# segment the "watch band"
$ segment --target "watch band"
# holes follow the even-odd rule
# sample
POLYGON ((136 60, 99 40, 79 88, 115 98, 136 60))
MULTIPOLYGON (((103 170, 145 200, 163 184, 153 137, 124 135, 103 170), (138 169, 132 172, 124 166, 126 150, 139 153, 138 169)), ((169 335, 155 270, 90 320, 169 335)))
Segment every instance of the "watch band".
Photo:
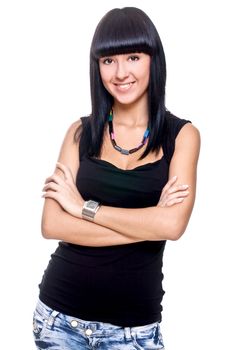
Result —
POLYGON ((93 200, 87 200, 89 201, 85 201, 82 210, 82 218, 87 220, 92 221, 94 220, 94 217, 96 213, 100 206, 100 203, 93 200))

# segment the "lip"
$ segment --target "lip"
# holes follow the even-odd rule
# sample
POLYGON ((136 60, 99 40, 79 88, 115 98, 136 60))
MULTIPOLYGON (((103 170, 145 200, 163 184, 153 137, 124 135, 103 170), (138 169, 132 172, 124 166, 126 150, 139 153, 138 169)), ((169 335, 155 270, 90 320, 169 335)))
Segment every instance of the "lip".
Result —
POLYGON ((133 82, 118 83, 114 83, 114 84, 117 89, 117 90, 122 91, 127 91, 132 87, 135 82, 136 81, 131 81, 133 82))

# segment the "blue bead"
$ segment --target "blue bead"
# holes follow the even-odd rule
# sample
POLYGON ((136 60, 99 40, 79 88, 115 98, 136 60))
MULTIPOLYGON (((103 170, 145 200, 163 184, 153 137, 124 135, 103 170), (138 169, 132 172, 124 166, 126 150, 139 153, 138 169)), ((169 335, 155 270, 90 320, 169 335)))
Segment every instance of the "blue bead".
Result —
POLYGON ((149 132, 149 129, 147 129, 144 134, 145 139, 149 134, 150 130, 149 132))

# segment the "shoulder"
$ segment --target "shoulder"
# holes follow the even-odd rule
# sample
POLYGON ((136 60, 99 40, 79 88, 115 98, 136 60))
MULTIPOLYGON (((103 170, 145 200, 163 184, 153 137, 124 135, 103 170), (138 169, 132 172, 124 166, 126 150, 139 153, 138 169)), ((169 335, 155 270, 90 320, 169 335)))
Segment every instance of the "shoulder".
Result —
POLYGON ((181 155, 181 157, 189 158, 190 161, 196 163, 199 156, 200 151, 201 141, 200 133, 197 127, 195 126, 190 122, 188 123, 182 124, 182 125, 179 131, 175 140, 174 151, 174 157, 176 158, 177 155, 181 155))
POLYGON ((73 123, 69 125, 66 132, 66 136, 70 137, 74 136, 74 135, 78 128, 80 128, 82 124, 81 118, 77 120, 73 122, 71 122, 73 123))
POLYGON ((164 138, 165 136, 164 148, 168 155, 168 159, 171 160, 171 159, 175 150, 175 153, 186 150, 187 151, 193 152, 198 154, 200 146, 200 135, 199 131, 197 127, 193 125, 192 121, 188 118, 182 118, 177 116, 173 114, 169 111, 166 111, 165 122, 165 129, 164 138))
POLYGON ((89 122, 90 118, 90 116, 81 116, 81 117, 72 123, 68 129, 69 132, 76 131, 78 127, 83 127, 89 122))
POLYGON ((78 143, 83 130, 86 127, 88 120, 89 117, 86 116, 82 116, 77 120, 72 123, 68 128, 66 132, 66 139, 67 137, 70 141, 74 141, 76 143, 78 143))
POLYGON ((177 140, 183 139, 186 138, 190 140, 193 139, 201 141, 200 140, 200 132, 196 126, 191 123, 186 123, 181 129, 178 135, 177 136, 177 140))
POLYGON ((82 159, 83 155, 87 153, 88 149, 91 139, 90 117, 91 116, 82 116, 81 118, 71 124, 67 132, 67 136, 69 145, 76 149, 76 153, 77 155, 78 153, 80 161, 82 159))
POLYGON ((72 123, 68 129, 68 130, 71 134, 76 132, 76 130, 82 126, 82 122, 81 118, 77 120, 72 123))
POLYGON ((177 137, 176 141, 175 150, 178 152, 182 151, 183 152, 195 155, 198 157, 200 149, 201 141, 200 133, 197 127, 190 123, 185 125, 184 126, 180 131, 177 137))

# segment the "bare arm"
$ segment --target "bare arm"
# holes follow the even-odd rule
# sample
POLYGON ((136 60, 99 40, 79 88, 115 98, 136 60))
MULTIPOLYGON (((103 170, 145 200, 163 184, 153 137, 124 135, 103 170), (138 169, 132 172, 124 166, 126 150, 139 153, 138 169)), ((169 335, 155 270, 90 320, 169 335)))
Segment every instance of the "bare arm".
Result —
POLYGON ((125 236, 115 231, 92 222, 87 221, 73 216, 67 213, 62 209, 61 212, 53 211, 54 218, 51 217, 50 225, 48 229, 42 229, 43 237, 49 239, 55 239, 62 240, 66 242, 76 244, 88 246, 98 247, 118 245, 127 244, 142 241, 142 239, 133 238, 125 236))
MULTIPOLYGON (((91 246, 102 246, 126 244, 141 241, 137 238, 127 237, 109 228, 98 225, 98 224, 86 221, 80 218, 75 217, 64 210, 58 202, 51 198, 45 198, 42 216, 41 229, 44 238, 63 240, 70 243, 91 246)), ((77 127, 81 124, 81 120, 80 120, 73 124, 72 124, 67 132, 62 145, 59 156, 58 161, 66 165, 71 171, 74 179, 75 179, 79 165, 79 143, 73 142, 74 133, 77 127)), ((56 168, 55 173, 64 179, 63 172, 56 168)), ((84 201, 80 195, 79 198, 79 204, 82 205, 84 201)))
POLYGON ((169 172, 169 178, 176 175, 181 183, 189 185, 189 195, 181 204, 168 207, 163 207, 157 206, 145 208, 134 209, 130 209, 102 206, 96 214, 95 219, 96 223, 117 231, 128 237, 146 240, 177 240, 184 232, 188 223, 192 210, 194 204, 196 187, 196 172, 200 146, 200 138, 198 130, 191 124, 186 124, 181 130, 177 137, 175 151, 171 161, 169 172))

